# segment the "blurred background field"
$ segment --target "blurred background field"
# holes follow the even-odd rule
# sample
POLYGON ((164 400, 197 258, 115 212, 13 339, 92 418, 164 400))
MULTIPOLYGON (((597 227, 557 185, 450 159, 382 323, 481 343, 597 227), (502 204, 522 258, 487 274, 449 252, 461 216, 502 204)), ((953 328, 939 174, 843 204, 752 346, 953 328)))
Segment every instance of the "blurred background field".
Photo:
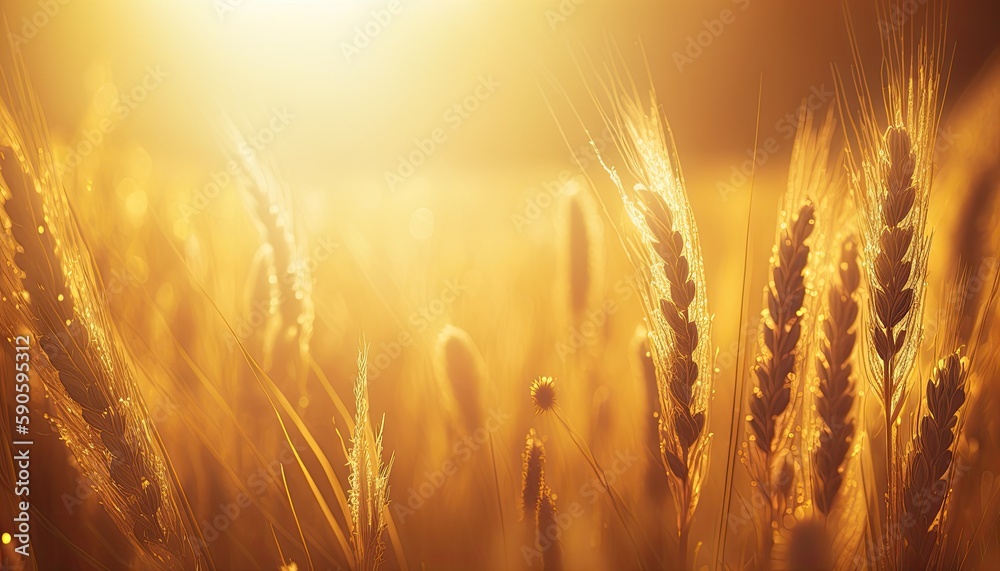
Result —
MULTIPOLYGON (((631 345, 642 315, 618 233, 620 200, 589 145, 611 146, 590 92, 618 56, 645 87, 645 67, 672 129, 701 236, 717 360, 712 466, 724 469, 740 331, 755 333, 779 198, 785 189, 797 111, 804 99, 820 116, 835 103, 832 65, 846 72, 851 62, 841 3, 755 0, 665 1, 543 0, 538 2, 190 0, 165 2, 9 0, 2 5, 8 28, 25 39, 21 48, 68 181, 68 192, 109 293, 105 298, 149 378, 142 387, 167 450, 203 530, 261 466, 242 447, 236 424, 247 427, 266 458, 288 462, 275 413, 232 340, 251 344, 268 310, 253 305, 258 229, 236 184, 230 126, 242 132, 247 146, 234 150, 267 164, 280 177, 311 280, 315 320, 309 347, 316 368, 271 374, 346 482, 345 420, 323 383, 350 405, 359 343, 369 343, 370 405, 376 424, 385 416, 384 448, 396 456, 390 478, 391 513, 410 569, 502 568, 504 557, 521 558, 517 507, 524 436, 532 426, 547 440, 548 478, 565 513, 578 513, 562 538, 571 568, 597 568, 622 559, 620 529, 569 439, 551 417, 534 418, 527 386, 538 375, 556 376, 565 413, 605 465, 621 467, 618 486, 631 506, 651 501, 645 478, 651 457, 643 439, 645 400, 631 345), (479 348, 488 372, 482 422, 494 413, 498 426, 487 442, 467 440, 435 370, 434 345, 447 323, 466 330, 479 348), (566 196, 592 190, 608 207, 592 204, 594 282, 585 320, 573 324, 567 315, 565 261, 566 196), (740 324, 745 250, 750 252, 748 307, 740 324), (750 168, 756 135, 759 161, 750 213, 750 168), (217 411, 216 400, 234 403, 235 419, 217 411), (441 476, 449 460, 458 470, 441 476)), ((968 134, 948 121, 1000 47, 1000 4, 984 1, 953 3, 947 30, 955 48, 939 146, 945 163, 968 134)), ((70 545, 98 546, 103 525, 96 496, 78 492, 79 478, 54 478, 38 563, 85 560, 70 545)), ((220 568, 276 568, 281 562, 261 515, 233 517, 213 543, 220 568)), ((295 538, 281 537, 285 558, 303 562, 281 482, 269 481, 258 497, 295 538)), ((713 550, 725 480, 712 474, 693 536, 713 550)), ((861 45, 877 63, 879 23, 869 2, 850 2, 861 45)), ((294 462, 285 464, 300 519, 322 519, 294 462)), ((338 568, 333 539, 316 529, 316 568, 338 568)), ((943 210, 952 196, 936 193, 931 208, 943 210)), ((390 547, 388 566, 402 565, 390 547)))

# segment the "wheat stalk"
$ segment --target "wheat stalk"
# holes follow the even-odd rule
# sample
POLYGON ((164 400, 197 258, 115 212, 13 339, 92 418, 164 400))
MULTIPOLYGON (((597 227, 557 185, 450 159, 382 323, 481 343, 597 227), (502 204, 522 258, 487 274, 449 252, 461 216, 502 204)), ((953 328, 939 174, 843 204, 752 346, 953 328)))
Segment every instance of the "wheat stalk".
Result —
MULTIPOLYGON (((268 277, 269 308, 274 312, 275 324, 264 343, 264 368, 279 376, 288 376, 297 381, 300 389, 305 397, 306 366, 315 317, 315 310, 313 302, 311 266, 304 253, 309 249, 305 239, 294 232, 294 218, 290 202, 282 184, 271 165, 259 162, 254 154, 235 153, 242 165, 241 171, 246 202, 262 240, 264 271, 268 277), (279 371, 273 369, 279 362, 287 369, 279 371)), ((235 149, 248 148, 245 139, 234 127, 230 127, 235 149)))
POLYGON ((843 482, 843 469, 855 428, 851 415, 855 398, 852 359, 857 335, 855 327, 859 311, 858 290, 861 278, 856 245, 852 237, 842 243, 837 281, 829 288, 826 318, 822 323, 821 355, 815 359, 819 382, 816 404, 817 414, 821 423, 818 446, 813 453, 813 497, 817 510, 825 516, 829 516, 843 482))
POLYGON ((369 417, 367 374, 367 347, 358 352, 358 374, 355 387, 356 417, 351 449, 348 457, 350 490, 348 499, 352 521, 351 543, 354 553, 356 569, 368 571, 377 569, 383 560, 385 548, 384 535, 387 528, 386 516, 388 512, 389 494, 388 480, 393 461, 391 457, 386 464, 382 464, 382 437, 384 422, 376 433, 369 417))
POLYGON ((952 465, 961 409, 966 400, 966 384, 969 368, 968 361, 957 351, 939 361, 926 385, 926 411, 921 418, 912 443, 912 452, 909 456, 903 479, 901 528, 902 536, 902 569, 923 569, 927 567, 940 538, 936 520, 949 490, 950 484, 946 476, 952 465))
POLYGON ((27 325, 45 356, 33 368, 44 381, 58 413, 53 421, 78 462, 103 499, 105 509, 134 548, 144 567, 157 569, 202 568, 206 563, 194 542, 197 536, 190 530, 186 513, 180 510, 182 499, 167 474, 167 459, 156 436, 149 428, 148 414, 136 384, 135 366, 98 295, 101 284, 56 172, 43 119, 15 51, 12 78, 4 74, 4 83, 14 100, 0 105, 0 177, 2 181, 3 208, 9 219, 14 244, 5 241, 4 247, 17 249, 4 253, 21 275, 5 272, 3 297, 14 305, 14 318, 27 325), (15 116, 7 105, 24 113, 15 116))

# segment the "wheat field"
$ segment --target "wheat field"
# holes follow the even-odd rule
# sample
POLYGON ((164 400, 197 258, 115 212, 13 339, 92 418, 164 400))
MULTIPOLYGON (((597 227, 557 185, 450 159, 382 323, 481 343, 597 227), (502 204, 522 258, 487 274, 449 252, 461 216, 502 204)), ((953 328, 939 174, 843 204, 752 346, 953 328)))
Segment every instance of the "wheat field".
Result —
POLYGON ((656 570, 988 570, 1000 563, 1000 350, 1000 37, 995 3, 897 0, 824 2, 554 0, 549 2, 183 0, 144 3, 19 0, 4 3, 0 63, 0 368, 0 570, 656 570))

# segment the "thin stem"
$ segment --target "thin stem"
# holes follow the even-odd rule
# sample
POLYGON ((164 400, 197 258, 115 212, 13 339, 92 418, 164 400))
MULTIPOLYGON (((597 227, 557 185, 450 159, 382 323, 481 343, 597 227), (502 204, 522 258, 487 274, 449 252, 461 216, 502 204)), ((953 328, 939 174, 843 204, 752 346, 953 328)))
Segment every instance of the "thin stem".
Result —
POLYGON ((602 486, 608 494, 613 508, 621 521, 635 552, 640 568, 645 570, 645 565, 638 546, 628 523, 623 514, 623 507, 619 506, 620 497, 618 497, 617 493, 607 480, 604 471, 585 445, 579 438, 562 415, 557 410, 553 410, 553 412, 568 434, 575 445, 587 461, 602 486))

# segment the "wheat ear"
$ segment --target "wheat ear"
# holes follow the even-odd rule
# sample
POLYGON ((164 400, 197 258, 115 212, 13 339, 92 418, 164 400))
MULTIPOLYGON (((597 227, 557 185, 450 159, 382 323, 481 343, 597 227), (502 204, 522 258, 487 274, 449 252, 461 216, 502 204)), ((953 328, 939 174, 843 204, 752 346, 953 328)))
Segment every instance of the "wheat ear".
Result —
MULTIPOLYGON (((666 356, 666 367, 669 372, 664 388, 669 396, 670 407, 663 407, 663 411, 669 411, 669 419, 662 419, 661 451, 664 461, 679 483, 680 508, 679 537, 682 558, 686 555, 691 515, 688 511, 693 493, 689 466, 691 450, 705 430, 705 412, 696 400, 695 387, 700 371, 694 354, 699 341, 698 328, 692 317, 691 306, 695 302, 696 288, 689 272, 689 264, 684 251, 684 238, 674 227, 672 214, 661 196, 646 190, 640 190, 640 197, 646 209, 646 220, 655 241, 654 249, 663 263, 663 271, 670 290, 669 299, 660 298, 660 310, 667 326, 667 334, 671 341, 670 349, 666 356)), ((681 566, 686 567, 686 561, 682 559, 681 566)))
POLYGON ((927 568, 940 536, 936 520, 949 490, 948 473, 953 463, 956 434, 961 409, 966 400, 966 382, 968 374, 968 360, 956 352, 939 361, 926 385, 926 410, 920 420, 905 470, 902 489, 902 568, 915 570, 927 568))
POLYGON ((564 278, 558 281, 565 288, 571 325, 577 325, 584 319, 586 310, 592 305, 602 278, 602 266, 601 247, 602 225, 587 189, 574 180, 568 184, 561 211, 563 238, 564 245, 561 262, 564 278))
POLYGON ((757 493, 761 495, 767 508, 761 532, 761 556, 764 561, 770 561, 773 537, 786 495, 784 491, 791 486, 794 472, 786 458, 779 454, 785 448, 781 421, 792 398, 792 380, 798 372, 797 361, 806 293, 805 272, 809 259, 810 248, 806 243, 815 226, 815 209, 810 201, 801 205, 788 223, 784 223, 776 247, 770 282, 766 290, 766 316, 762 323, 761 348, 752 372, 756 382, 749 404, 749 425, 753 434, 752 445, 759 454, 759 463, 754 461, 752 473, 756 483, 757 493), (786 460, 779 467, 777 459, 786 460))
MULTIPOLYGON (((274 376, 288 376, 296 380, 301 393, 305 396, 308 354, 315 318, 315 310, 313 301, 311 266, 303 256, 308 247, 304 238, 295 234, 293 210, 286 189, 271 166, 246 153, 235 153, 242 166, 241 174, 248 208, 262 239, 262 246, 269 255, 263 260, 270 263, 265 266, 269 281, 270 308, 275 311, 276 328, 269 332, 269 338, 265 339, 265 367, 274 376), (281 363, 287 370, 272 370, 281 363)), ((231 125, 230 130, 234 149, 246 148, 247 143, 241 134, 231 125)))
POLYGON ((15 318, 29 328, 41 351, 34 370, 44 382, 58 413, 53 421, 78 462, 102 498, 106 511, 134 548, 143 566, 151 569, 203 568, 207 561, 194 543, 198 535, 191 528, 187 512, 181 512, 182 498, 167 474, 167 459, 156 436, 150 430, 145 406, 136 383, 135 366, 98 295, 102 286, 57 174, 43 119, 24 73, 22 62, 15 51, 12 78, 3 72, 4 83, 14 100, 0 104, 0 193, 15 245, 6 241, 4 256, 22 275, 5 271, 2 298, 13 305, 15 318), (11 109, 24 114, 15 116, 11 109))
POLYGON ((816 360, 816 368, 819 379, 818 394, 816 400, 817 415, 821 423, 818 445, 813 454, 813 497, 817 510, 825 516, 830 514, 843 481, 843 469, 855 428, 851 415, 855 398, 852 359, 857 335, 856 324, 859 311, 858 290, 861 278, 856 245, 852 237, 842 243, 837 280, 829 288, 826 318, 822 323, 822 337, 820 343, 820 355, 816 360))
POLYGON ((661 453, 669 474, 671 493, 677 509, 680 568, 690 567, 688 541, 693 516, 698 504, 712 436, 706 429, 708 402, 713 375, 710 341, 711 318, 708 313, 703 264, 695 221, 689 203, 669 129, 659 113, 654 93, 650 93, 649 107, 644 109, 636 98, 620 96, 613 110, 617 129, 616 142, 632 176, 639 182, 627 192, 617 171, 604 165, 619 191, 632 227, 628 244, 630 259, 644 278, 640 286, 657 374, 661 416, 661 453))
MULTIPOLYGON (((897 28, 883 36, 882 109, 877 111, 869 89, 859 46, 850 21, 848 26, 855 61, 853 81, 861 109, 859 120, 851 122, 854 142, 848 153, 852 193, 860 211, 861 251, 865 264, 869 305, 865 319, 866 359, 871 386, 883 410, 884 429, 885 489, 878 494, 884 497, 883 526, 889 551, 895 551, 895 519, 898 515, 899 467, 896 424, 911 383, 911 375, 923 334, 923 317, 930 238, 925 229, 934 169, 934 156, 941 111, 939 97, 943 67, 944 15, 942 2, 928 12, 915 53, 907 53, 914 41, 904 37, 904 31, 913 31, 917 25, 897 28)), ((838 77, 838 89, 844 89, 838 77)))
POLYGON ((382 435, 384 423, 376 433, 369 417, 367 374, 367 347, 358 352, 358 375, 355 387, 356 417, 352 444, 348 459, 350 470, 349 482, 350 488, 348 500, 352 519, 352 530, 351 541, 354 553, 356 569, 364 571, 374 571, 382 563, 385 549, 384 535, 387 528, 386 514, 388 513, 389 494, 388 477, 394 459, 382 464, 382 435))
POLYGON ((545 452, 543 443, 534 430, 530 429, 526 438, 526 448, 522 455, 522 491, 521 495, 522 505, 522 519, 533 526, 535 522, 538 503, 542 486, 545 461, 545 452))
POLYGON ((486 365, 474 340, 465 330, 449 324, 444 327, 438 337, 436 348, 436 366, 439 377, 450 390, 458 415, 462 420, 469 434, 483 426, 483 392, 488 382, 486 365))
POLYGON ((543 481, 541 495, 538 500, 536 530, 537 528, 537 548, 542 551, 543 567, 544 571, 561 571, 563 567, 563 558, 559 524, 557 520, 558 514, 555 503, 555 496, 547 485, 543 481))

